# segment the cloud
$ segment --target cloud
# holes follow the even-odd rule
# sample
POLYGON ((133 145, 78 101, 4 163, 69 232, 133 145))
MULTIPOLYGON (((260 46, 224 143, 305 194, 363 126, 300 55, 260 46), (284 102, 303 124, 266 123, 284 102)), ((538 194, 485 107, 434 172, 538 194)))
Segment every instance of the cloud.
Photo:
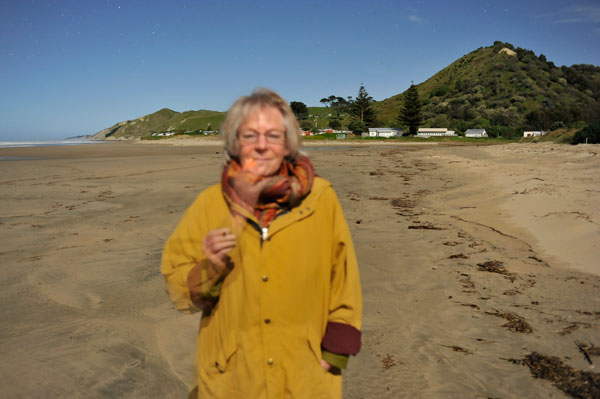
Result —
POLYGON ((422 18, 418 16, 414 15, 409 15, 408 18, 411 22, 418 23, 418 24, 423 23, 426 21, 422 18))
POLYGON ((600 4, 596 5, 575 5, 567 7, 552 15, 555 23, 563 24, 582 23, 600 24, 600 4))

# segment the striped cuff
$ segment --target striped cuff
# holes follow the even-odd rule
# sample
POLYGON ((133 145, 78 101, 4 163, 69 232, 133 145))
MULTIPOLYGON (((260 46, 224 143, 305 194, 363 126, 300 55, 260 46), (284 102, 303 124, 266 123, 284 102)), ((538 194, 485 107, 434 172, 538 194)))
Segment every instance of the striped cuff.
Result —
POLYGON ((228 267, 225 267, 221 273, 215 273, 215 270, 207 259, 202 259, 189 273, 187 279, 187 284, 190 294, 190 298, 194 305, 201 310, 210 312, 218 300, 223 281, 232 269, 232 265, 230 265, 228 259, 228 267))

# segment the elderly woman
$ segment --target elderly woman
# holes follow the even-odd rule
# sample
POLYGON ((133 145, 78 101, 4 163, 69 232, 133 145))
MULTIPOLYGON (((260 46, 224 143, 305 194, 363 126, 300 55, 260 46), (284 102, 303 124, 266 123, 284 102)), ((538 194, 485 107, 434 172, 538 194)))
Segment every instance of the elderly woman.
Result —
POLYGON ((225 142, 225 163, 220 182, 202 192, 186 212, 164 249, 161 270, 165 277, 169 294, 177 309, 187 312, 203 311, 198 338, 198 398, 341 398, 341 369, 345 368, 349 355, 354 355, 360 350, 361 296, 358 268, 352 240, 337 197, 329 182, 316 176, 310 160, 300 153, 299 127, 290 107, 277 93, 261 89, 236 101, 228 113, 222 129, 225 142))

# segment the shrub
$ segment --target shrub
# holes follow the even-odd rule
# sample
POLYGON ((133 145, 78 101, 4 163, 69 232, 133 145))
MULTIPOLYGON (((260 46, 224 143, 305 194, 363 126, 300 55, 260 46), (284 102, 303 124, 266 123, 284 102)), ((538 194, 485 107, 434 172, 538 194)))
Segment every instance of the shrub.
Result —
POLYGON ((572 142, 572 144, 588 143, 591 144, 600 144, 600 120, 598 120, 583 129, 576 132, 572 142))
POLYGON ((513 128, 505 126, 490 126, 489 128, 485 128, 489 136, 494 138, 499 137, 510 139, 514 139, 520 137, 522 134, 521 130, 517 128, 513 128))
POLYGON ((485 118, 479 118, 478 122, 477 120, 477 125, 481 128, 485 128, 490 126, 491 125, 490 120, 489 120, 485 118))
POLYGON ((310 130, 314 125, 315 124, 311 121, 307 120, 301 120, 299 124, 301 129, 306 130, 310 130))
POLYGON ((448 86, 442 86, 440 87, 435 89, 430 92, 429 97, 442 97, 446 95, 449 90, 448 86))

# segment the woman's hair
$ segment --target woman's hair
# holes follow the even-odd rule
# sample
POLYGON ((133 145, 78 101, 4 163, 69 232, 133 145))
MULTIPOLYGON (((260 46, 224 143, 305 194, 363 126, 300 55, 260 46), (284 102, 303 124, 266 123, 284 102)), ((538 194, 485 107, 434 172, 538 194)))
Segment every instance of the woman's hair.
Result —
POLYGON ((299 127, 295 115, 286 101, 278 94, 271 90, 264 88, 258 88, 253 91, 251 95, 238 98, 229 110, 221 128, 221 133, 225 141, 224 161, 226 165, 233 158, 238 157, 240 148, 237 131, 240 125, 248 118, 250 114, 264 107, 273 107, 279 110, 283 116, 286 132, 285 131, 286 143, 290 154, 285 157, 292 161, 299 154, 300 148, 299 127))

